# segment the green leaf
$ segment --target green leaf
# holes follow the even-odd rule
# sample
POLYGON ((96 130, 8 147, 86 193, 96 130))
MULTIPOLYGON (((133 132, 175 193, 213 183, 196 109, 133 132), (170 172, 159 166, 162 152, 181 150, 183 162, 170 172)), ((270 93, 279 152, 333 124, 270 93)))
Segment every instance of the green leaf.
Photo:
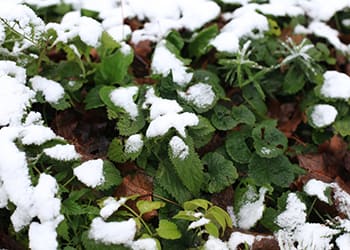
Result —
POLYGON ((104 87, 100 88, 99 93, 100 98, 105 105, 110 109, 116 112, 120 111, 118 109, 112 101, 111 102, 110 96, 111 92, 117 88, 111 86, 107 86, 101 85, 104 87))
POLYGON ((236 106, 232 108, 232 115, 233 119, 238 123, 236 124, 241 124, 241 123, 249 125, 254 125, 256 118, 255 120, 255 115, 244 105, 239 105, 241 106, 236 106))
POLYGON ((154 210, 158 210, 158 209, 163 207, 167 204, 165 202, 159 201, 158 201, 141 200, 137 201, 136 205, 140 213, 140 215, 142 215, 146 213, 150 212, 154 210))
POLYGON ((114 165, 114 164, 107 160, 104 160, 103 167, 104 179, 105 179, 104 183, 96 188, 98 190, 103 190, 101 191, 107 190, 120 184, 121 184, 122 180, 122 178, 119 171, 114 165))
POLYGON ((179 157, 173 154, 171 146, 170 145, 168 150, 169 154, 169 157, 178 175, 182 182, 188 189, 191 192, 195 195, 198 195, 204 180, 203 166, 196 152, 194 151, 193 144, 186 140, 187 148, 188 152, 186 157, 183 160, 183 157, 179 157))
POLYGON ((120 49, 120 44, 113 39, 106 31, 103 31, 100 39, 101 43, 101 47, 97 48, 99 54, 101 58, 103 58, 107 55, 113 54, 119 47, 120 49))
POLYGON ((235 131, 230 134, 227 138, 225 144, 225 148, 227 153, 231 158, 233 160, 239 163, 244 163, 242 164, 248 163, 251 157, 252 153, 247 142, 247 140, 250 136, 250 132, 247 130, 243 130, 239 131, 235 131))
POLYGON ((205 224, 205 228, 208 233, 209 234, 217 238, 219 237, 219 231, 217 227, 213 222, 208 222, 210 223, 205 224))
POLYGON ((69 227, 66 220, 62 220, 58 226, 56 231, 57 231, 58 236, 62 237, 64 240, 69 241, 70 239, 69 231, 69 227))
POLYGON ((219 130, 229 130, 233 128, 238 125, 237 121, 234 118, 230 109, 222 105, 219 104, 214 107, 213 112, 211 116, 211 121, 215 128, 216 128, 219 130))
POLYGON ((208 119, 202 116, 198 116, 199 120, 199 121, 198 125, 189 127, 188 129, 188 133, 189 135, 192 139, 194 143, 193 143, 196 148, 199 148, 207 144, 211 139, 215 131, 215 129, 211 124, 208 119))
POLYGON ((67 199, 62 202, 62 210, 63 214, 70 215, 80 215, 85 214, 85 212, 82 206, 76 202, 70 199, 67 199))
POLYGON ((124 152, 124 147, 122 142, 121 139, 117 138, 114 138, 110 144, 108 149, 108 153, 107 154, 109 159, 115 162, 119 163, 123 163, 127 161, 128 159, 124 152))
POLYGON ((301 90, 304 86, 306 82, 305 76, 303 72, 300 72, 296 66, 292 65, 293 66, 289 67, 285 76, 282 86, 283 91, 288 94, 294 94, 301 90))
POLYGON ((279 213, 274 209, 269 207, 265 208, 263 216, 260 222, 263 226, 273 232, 278 231, 279 229, 278 225, 275 222, 277 217, 279 213))
POLYGON ((80 9, 81 16, 84 16, 92 18, 97 18, 99 14, 99 12, 88 9, 87 9, 81 8, 83 9, 80 9))
POLYGON ((159 221, 159 226, 156 230, 158 234, 161 238, 167 239, 171 239, 172 240, 181 238, 181 233, 178 229, 176 224, 167 220, 163 219, 159 221))
POLYGON ((195 211, 196 210, 199 208, 201 208, 205 210, 209 209, 208 208, 211 204, 212 203, 204 199, 193 199, 195 200, 188 201, 183 204, 184 209, 187 210, 195 211))
POLYGON ((253 129, 252 135, 254 142, 254 146, 258 155, 262 157, 268 158, 272 158, 283 154, 283 153, 287 148, 288 141, 285 135, 275 127, 275 121, 265 121, 253 129))
POLYGON ((185 210, 187 211, 180 211, 174 216, 172 217, 175 219, 179 219, 183 220, 194 221, 198 220, 198 217, 195 216, 195 212, 193 211, 185 210))
POLYGON ((217 206, 212 206, 207 212, 205 216, 207 218, 211 220, 212 221, 216 221, 218 225, 222 228, 222 229, 223 234, 224 232, 227 226, 228 227, 232 228, 232 221, 230 216, 226 211, 221 208, 217 206))
POLYGON ((274 158, 262 158, 257 154, 253 154, 250 160, 248 168, 249 168, 248 175, 254 179, 257 185, 274 184, 281 187, 288 187, 294 179, 294 172, 295 174, 294 166, 290 162, 286 156, 280 155, 274 158))
POLYGON ((178 51, 181 51, 184 45, 185 44, 183 39, 178 31, 174 30, 167 35, 166 40, 172 44, 174 46, 175 46, 178 51))
POLYGON ((130 118, 128 114, 123 114, 119 115, 119 119, 117 123, 117 129, 119 130, 119 134, 123 136, 129 136, 138 133, 145 125, 145 119, 142 111, 140 110, 139 109, 139 114, 136 118, 135 120, 130 119, 130 118))
POLYGON ((133 60, 133 53, 125 54, 119 49, 118 51, 113 54, 107 56, 102 58, 101 62, 96 67, 95 80, 97 84, 122 84, 128 72, 128 69, 133 60))
POLYGON ((264 101, 261 97, 259 93, 257 91, 254 86, 248 85, 243 88, 242 89, 243 98, 244 98, 248 105, 260 115, 264 116, 265 115, 267 111, 267 107, 264 101))
POLYGON ((210 46, 210 41, 219 33, 218 26, 215 24, 201 30, 198 34, 195 34, 191 42, 189 43, 188 50, 190 57, 199 57, 207 52, 210 46))
POLYGON ((334 122, 333 126, 337 133, 338 133, 343 137, 350 135, 350 116, 347 116, 343 118, 334 122))
POLYGON ((104 85, 97 85, 88 92, 84 100, 85 105, 85 109, 88 110, 98 108, 104 106, 104 104, 101 99, 99 94, 100 90, 103 86, 104 85))
POLYGON ((226 94, 224 89, 223 88, 220 83, 220 79, 217 74, 211 71, 202 69, 197 69, 199 70, 195 70, 193 74, 193 82, 197 82, 208 83, 212 85, 216 94, 219 99, 221 99, 225 98, 226 94))
POLYGON ((192 195, 189 191, 182 183, 182 182, 171 165, 170 161, 165 163, 167 164, 165 164, 161 162, 158 168, 158 170, 156 174, 156 179, 160 186, 164 189, 174 198, 180 203, 182 203, 186 201, 191 199, 192 195))
POLYGON ((207 185, 206 184, 207 191, 211 193, 215 193, 219 192, 228 186, 234 183, 234 181, 238 178, 238 174, 236 169, 231 161, 227 160, 225 157, 218 153, 214 152, 210 152, 203 157, 202 161, 204 165, 207 165, 208 171, 206 175, 206 179, 207 185))

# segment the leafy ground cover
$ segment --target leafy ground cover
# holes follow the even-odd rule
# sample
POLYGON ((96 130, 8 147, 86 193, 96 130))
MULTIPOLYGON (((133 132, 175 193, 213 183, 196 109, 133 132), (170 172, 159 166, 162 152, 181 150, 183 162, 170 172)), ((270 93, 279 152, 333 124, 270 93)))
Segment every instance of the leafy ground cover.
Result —
POLYGON ((350 117, 349 36, 349 4, 346 0, 329 3, 319 0, 262 1, 226 0, 217 1, 201 0, 161 0, 90 1, 84 0, 44 1, 26 0, 0 4, 0 248, 10 249, 193 249, 350 249, 350 153, 349 149, 350 117))

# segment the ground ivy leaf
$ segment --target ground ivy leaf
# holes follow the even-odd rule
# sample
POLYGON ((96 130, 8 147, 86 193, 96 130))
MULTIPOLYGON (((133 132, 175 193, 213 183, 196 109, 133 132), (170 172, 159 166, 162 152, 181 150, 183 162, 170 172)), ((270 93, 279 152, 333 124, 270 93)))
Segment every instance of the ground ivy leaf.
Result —
POLYGON ((281 187, 288 187, 293 180, 294 180, 295 166, 292 165, 287 157, 283 155, 280 155, 274 158, 264 158, 255 153, 251 158, 248 166, 249 170, 248 171, 248 175, 254 179, 257 185, 274 184, 281 187))
POLYGON ((288 141, 285 135, 275 127, 275 122, 266 121, 255 127, 252 132, 252 137, 254 141, 254 146, 258 155, 262 157, 268 158, 272 158, 282 154, 287 148, 288 141))
POLYGON ((241 106, 236 106, 232 108, 232 114, 233 118, 238 124, 243 123, 249 125, 254 125, 256 118, 255 120, 255 115, 244 105, 239 105, 241 106))
POLYGON ((103 184, 97 187, 98 190, 106 190, 110 189, 110 188, 118 185, 121 184, 122 180, 122 178, 119 171, 114 165, 114 164, 107 160, 104 160, 103 167, 103 171, 105 180, 103 184))
POLYGON ((219 104, 214 107, 213 112, 211 116, 211 121, 215 128, 216 128, 219 130, 229 130, 233 128, 238 125, 238 122, 233 118, 232 113, 230 109, 222 105, 219 104))
POLYGON ((235 131, 228 136, 225 143, 225 148, 228 155, 235 161, 243 164, 248 163, 250 158, 251 158, 252 153, 247 143, 247 140, 250 136, 250 132, 247 130, 243 130, 241 131, 235 131))
POLYGON ((298 69, 297 67, 292 65, 288 70, 285 76, 282 86, 283 91, 287 93, 288 94, 294 94, 301 90, 304 86, 306 82, 305 76, 303 73, 303 72, 298 71, 298 69))
POLYGON ((181 233, 178 229, 176 224, 167 220, 163 219, 159 221, 159 225, 157 229, 156 230, 158 234, 161 238, 167 239, 171 239, 172 240, 181 238, 181 233))
POLYGON ((212 152, 205 155, 202 159, 203 165, 207 165, 208 171, 206 175, 206 180, 207 186, 206 184, 207 191, 211 193, 215 193, 219 192, 229 185, 233 184, 236 179, 237 179, 238 175, 237 171, 232 162, 228 160, 220 154, 215 152, 212 152))
POLYGON ((124 152, 124 147, 122 142, 121 139, 117 138, 114 138, 110 144, 108 149, 108 153, 107 154, 109 159, 115 162, 119 163, 123 163, 127 161, 128 159, 124 152))

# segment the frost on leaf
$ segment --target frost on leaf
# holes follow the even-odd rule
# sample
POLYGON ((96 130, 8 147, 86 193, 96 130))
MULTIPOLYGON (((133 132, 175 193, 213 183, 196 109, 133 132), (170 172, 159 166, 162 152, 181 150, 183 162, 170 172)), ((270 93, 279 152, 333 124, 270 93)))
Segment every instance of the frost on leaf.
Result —
POLYGON ((110 93, 110 98, 113 103, 115 106, 123 108, 129 115, 132 120, 135 120, 138 115, 138 109, 137 105, 134 101, 134 97, 138 92, 138 87, 134 86, 130 86, 132 87, 120 87, 114 90, 110 93))
POLYGON ((216 97, 215 93, 211 85, 204 83, 198 83, 194 85, 193 85, 188 88, 186 92, 179 91, 178 93, 180 97, 184 99, 186 101, 194 105, 196 108, 206 110, 206 109, 211 107, 215 101, 216 97))

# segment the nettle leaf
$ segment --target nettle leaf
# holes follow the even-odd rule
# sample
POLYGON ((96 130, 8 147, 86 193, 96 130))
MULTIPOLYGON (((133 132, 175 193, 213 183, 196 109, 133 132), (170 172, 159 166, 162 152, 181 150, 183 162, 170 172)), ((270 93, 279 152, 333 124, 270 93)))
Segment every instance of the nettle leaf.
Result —
POLYGON ((156 179, 160 186, 164 189, 174 198, 180 203, 182 203, 192 198, 192 194, 189 191, 184 185, 172 166, 170 162, 165 161, 165 163, 160 162, 156 175, 156 179))
POLYGON ((104 106, 104 102, 101 100, 100 95, 100 89, 104 86, 102 85, 97 85, 88 92, 84 100, 86 110, 89 110, 97 108, 104 106))
MULTIPOLYGON (((202 163, 194 149, 193 145, 188 138, 186 141, 182 141, 184 144, 180 146, 185 148, 175 148, 170 145, 168 150, 170 159, 178 175, 182 182, 194 195, 198 195, 204 180, 203 166, 202 163), (181 152, 176 152, 177 150, 181 150, 181 152)), ((182 138, 176 137, 180 140, 182 138)))
POLYGON ((280 155, 274 158, 265 158, 261 157, 257 154, 253 154, 250 160, 248 167, 249 168, 248 175, 254 179, 257 185, 261 185, 259 186, 270 184, 274 184, 281 187, 288 187, 293 180, 294 180, 294 176, 296 172, 296 167, 292 164, 286 156, 280 155))
POLYGON ((229 130, 233 128, 238 125, 237 121, 233 118, 232 113, 230 109, 222 105, 219 104, 214 107, 213 112, 211 116, 211 121, 215 128, 219 129, 220 130, 229 130))
POLYGON ((252 135, 254 142, 254 146, 258 155, 262 157, 268 158, 272 158, 281 155, 287 148, 288 141, 285 135, 275 127, 276 122, 271 120, 269 121, 265 121, 253 129, 252 135))
POLYGON ((288 94, 294 94, 301 90, 304 86, 306 82, 306 79, 304 73, 299 70, 297 66, 291 65, 293 66, 289 67, 285 76, 282 86, 283 91, 288 94))
POLYGON ((202 116, 198 116, 199 120, 199 121, 198 125, 190 127, 189 126, 188 133, 191 138, 192 138, 195 148, 199 148, 207 144, 211 139, 215 131, 215 129, 211 124, 208 119, 202 116))
POLYGON ((103 167, 103 172, 105 181, 104 182, 102 185, 96 187, 97 190, 103 190, 101 191, 107 190, 120 184, 121 184, 122 180, 122 178, 120 172, 114 165, 114 164, 107 160, 104 160, 103 167))
POLYGON ((97 84, 122 84, 128 72, 128 69, 133 60, 133 53, 131 49, 130 52, 126 54, 120 49, 116 51, 116 52, 101 59, 101 63, 99 63, 96 67, 95 80, 97 84))
POLYGON ((111 100, 110 97, 111 92, 117 88, 110 86, 105 86, 101 85, 103 86, 99 91, 99 95, 103 103, 110 109, 116 111, 114 112, 118 112, 118 109, 111 100))
POLYGON ((161 238, 173 240, 181 238, 181 233, 178 228, 176 224, 167 220, 163 219, 159 221, 159 225, 157 229, 156 230, 158 234, 161 238))
POLYGON ((119 163, 123 163, 127 161, 128 159, 127 155, 124 152, 124 146, 121 139, 117 138, 114 138, 110 144, 109 146, 107 155, 109 159, 115 162, 119 163))
POLYGON ((136 202, 136 204, 138 211, 139 209, 140 215, 142 215, 146 213, 150 212, 154 210, 158 210, 158 209, 163 207, 167 204, 165 202, 159 201, 140 200, 136 202))
POLYGON ((229 185, 233 184, 236 179, 238 178, 238 174, 236 169, 231 161, 227 160, 225 157, 220 154, 215 152, 212 152, 205 155, 202 160, 203 164, 207 165, 208 171, 205 176, 206 176, 206 180, 207 186, 206 184, 207 191, 211 193, 215 193, 219 192, 229 185))
POLYGON ((127 136, 138 133, 145 125, 145 119, 142 111, 140 110, 139 109, 139 114, 136 118, 135 120, 130 119, 129 115, 127 114, 123 114, 118 117, 119 119, 117 123, 117 129, 119 130, 119 134, 125 136, 127 136))
POLYGON ((235 131, 230 134, 227 138, 225 144, 225 148, 228 155, 235 161, 243 164, 248 163, 252 155, 252 153, 249 146, 247 141, 250 137, 250 131, 248 130, 242 130, 240 131, 235 131))
POLYGON ((215 24, 201 30, 197 35, 196 33, 189 44, 188 49, 188 50, 190 57, 199 57, 207 52, 210 47, 210 41, 219 33, 218 26, 215 24))
POLYGON ((255 115, 244 105, 239 105, 241 106, 236 106, 232 108, 232 115, 233 119, 238 123, 236 124, 241 124, 254 125, 256 118, 255 120, 255 115))

